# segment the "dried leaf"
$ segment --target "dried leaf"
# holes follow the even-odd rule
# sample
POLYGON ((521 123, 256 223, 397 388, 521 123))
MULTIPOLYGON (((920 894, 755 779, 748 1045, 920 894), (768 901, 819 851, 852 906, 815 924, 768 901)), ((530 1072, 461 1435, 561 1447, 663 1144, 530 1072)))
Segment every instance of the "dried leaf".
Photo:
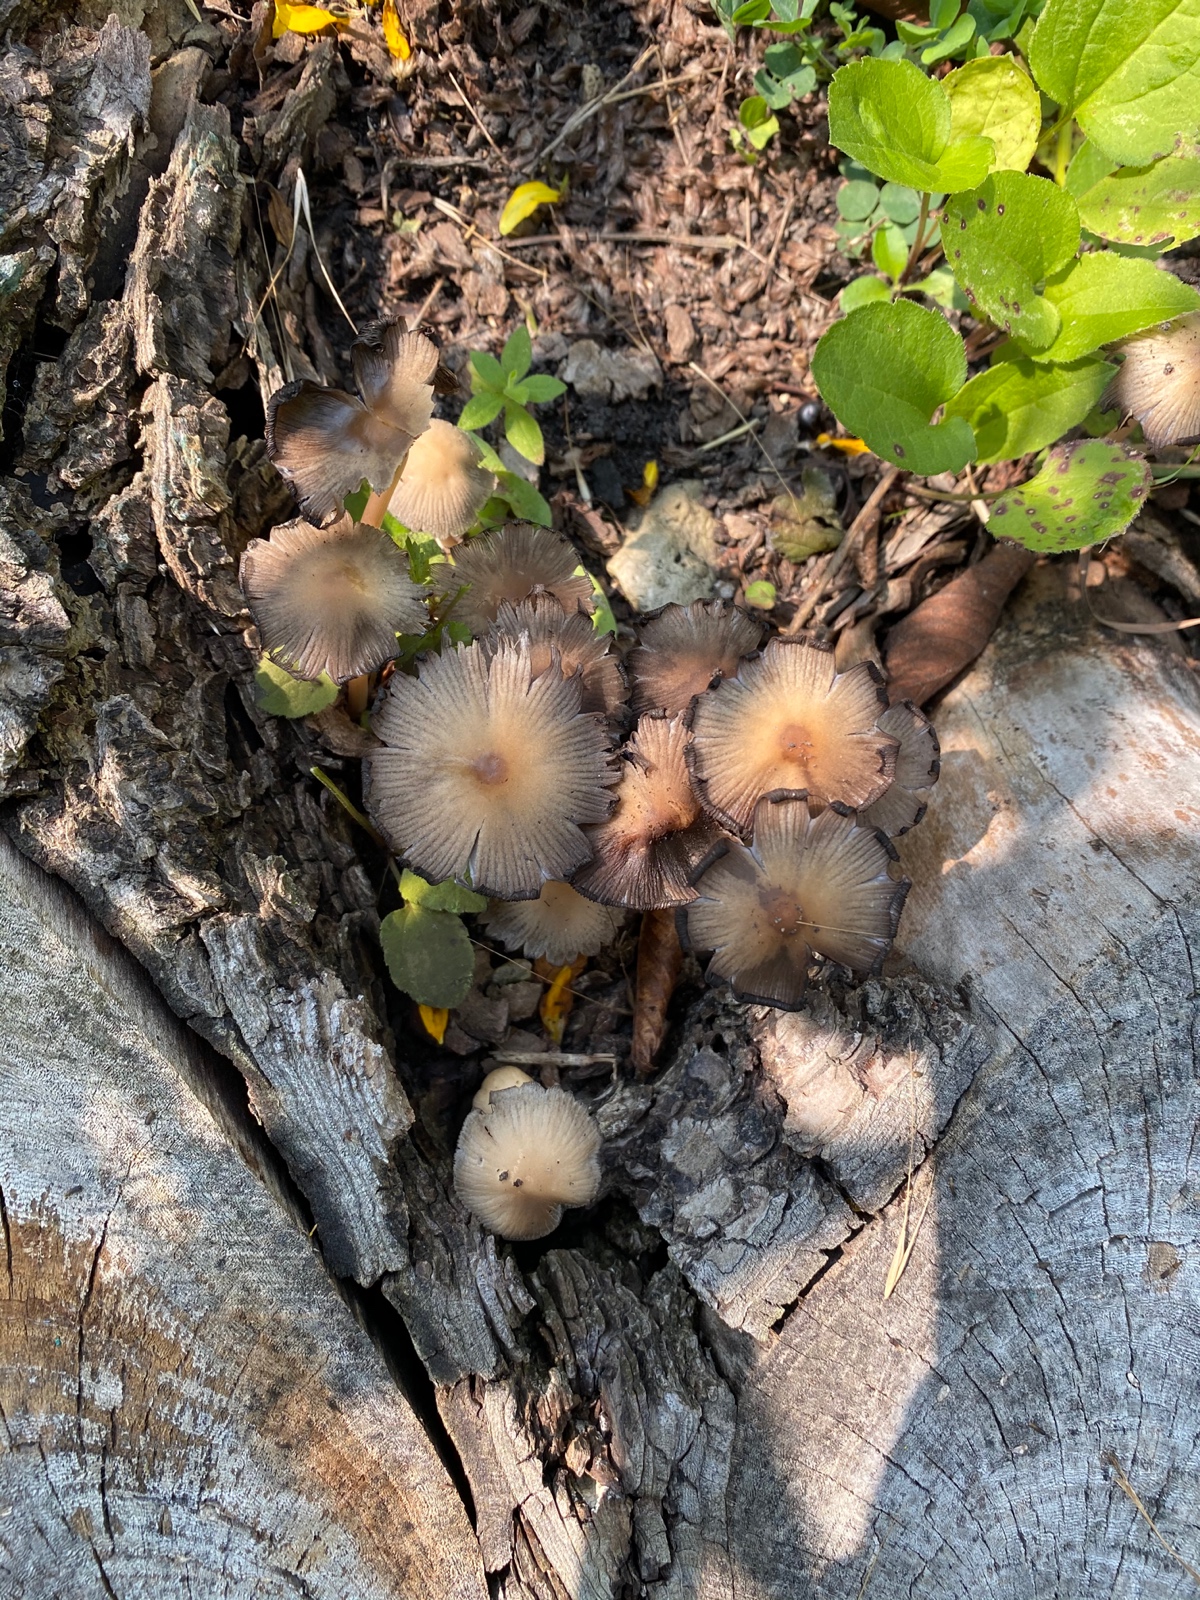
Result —
MULTIPOLYGON (((554 1044, 561 1044, 566 1024, 572 1010, 575 996, 570 986, 574 979, 581 974, 586 964, 586 957, 580 956, 573 964, 552 970, 554 974, 539 1006, 539 1014, 546 1030, 554 1044)), ((542 968, 544 964, 539 962, 535 964, 535 972, 542 968)))
POLYGON ((305 34, 317 33, 329 26, 344 25, 343 21, 324 8, 304 3, 292 3, 288 0, 275 0, 275 13, 272 33, 274 38, 279 38, 286 32, 305 34))
POLYGON ((636 991, 632 1029, 632 1061, 639 1076, 648 1074, 665 1037, 667 1029, 667 1011, 682 967, 683 957, 673 910, 650 910, 643 915, 640 933, 636 974, 636 991))
POLYGON ((389 52, 393 58, 402 61, 408 60, 411 55, 411 46, 401 26, 395 0, 383 0, 382 25, 384 37, 389 52))
POLYGON ((433 1007, 422 1004, 418 1008, 421 1021, 427 1032, 438 1045, 442 1045, 450 1016, 450 1012, 447 1008, 433 1007))
POLYGON ((557 203, 562 197, 564 190, 554 188, 542 182, 535 181, 519 185, 508 198, 500 217, 499 228, 501 235, 506 236, 510 234, 542 205, 557 203))

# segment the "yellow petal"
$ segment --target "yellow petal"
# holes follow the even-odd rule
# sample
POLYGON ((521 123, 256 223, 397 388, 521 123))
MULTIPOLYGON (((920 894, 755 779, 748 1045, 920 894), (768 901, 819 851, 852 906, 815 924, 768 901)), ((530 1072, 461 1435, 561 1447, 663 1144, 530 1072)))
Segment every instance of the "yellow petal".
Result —
POLYGON ((427 1032, 437 1044, 442 1045, 447 1027, 450 1014, 448 1009, 427 1006, 422 1004, 419 1008, 420 1019, 427 1032))
POLYGON ((512 192, 503 209, 499 223, 500 235, 510 235, 518 225, 529 217, 543 204, 553 204, 561 199, 563 191, 541 182, 530 182, 519 186, 512 192))
POLYGON ((830 447, 849 455, 872 453, 863 440, 851 437, 835 437, 825 433, 819 433, 816 438, 815 442, 818 447, 830 447))
POLYGON ((384 0, 382 16, 382 24, 385 41, 392 57, 402 61, 409 59, 411 52, 411 47, 402 29, 394 0, 384 0))
POLYGON ((337 25, 339 20, 334 14, 321 7, 300 3, 292 3, 288 0, 276 0, 272 33, 274 38, 278 38, 288 31, 304 34, 318 32, 331 25, 337 25))
POLYGON ((572 964, 558 968, 540 1003, 539 1014, 546 1031, 555 1044, 561 1044, 566 1024, 573 1006, 575 996, 570 986, 573 979, 579 975, 586 965, 586 957, 580 957, 572 964))

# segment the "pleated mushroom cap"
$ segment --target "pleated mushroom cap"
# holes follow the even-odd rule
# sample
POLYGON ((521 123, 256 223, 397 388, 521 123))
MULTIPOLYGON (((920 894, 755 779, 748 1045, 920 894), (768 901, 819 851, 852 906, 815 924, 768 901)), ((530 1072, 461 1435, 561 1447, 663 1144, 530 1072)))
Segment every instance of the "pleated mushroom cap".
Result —
POLYGON ((531 959, 543 958, 558 966, 567 965, 580 956, 593 955, 611 942, 619 930, 622 919, 617 911, 583 897, 568 883, 556 881, 545 883, 536 899, 515 902, 493 901, 479 919, 507 950, 518 950, 531 959))
POLYGON ((433 378, 438 365, 438 351, 431 341, 395 323, 371 339, 357 342, 351 356, 362 397, 304 380, 287 385, 271 396, 266 412, 266 450, 282 476, 290 482, 304 512, 317 523, 326 522, 341 509, 347 495, 358 490, 365 479, 373 491, 384 491, 416 439, 431 423, 433 400, 433 378))
POLYGON ((746 614, 719 601, 710 603, 695 601, 685 607, 671 603, 642 626, 639 645, 629 654, 628 663, 632 681, 631 703, 636 712, 660 710, 671 716, 686 709, 696 695, 707 689, 718 674, 727 678, 735 673, 741 660, 758 649, 764 629, 746 614))
POLYGON ((552 1232, 559 1222, 564 1208, 590 1205, 596 1199, 601 1179, 599 1156, 601 1139, 598 1127, 586 1109, 561 1089, 546 1089, 533 1082, 491 1092, 486 1110, 471 1110, 460 1133, 454 1161, 454 1185, 461 1202, 490 1230, 508 1240, 538 1239, 552 1232))
POLYGON ((594 858, 577 873, 574 882, 581 893, 600 902, 641 910, 663 909, 684 904, 694 898, 689 876, 720 834, 717 825, 704 814, 691 785, 685 754, 689 736, 683 715, 671 719, 650 713, 642 718, 626 748, 627 756, 612 817, 588 831, 594 858))
POLYGON ((422 633, 428 620, 421 589, 410 579, 407 559, 385 533, 345 517, 323 529, 300 520, 273 528, 268 541, 254 540, 247 546, 241 561, 239 578, 266 652, 299 677, 315 680, 324 670, 338 684, 381 667, 397 654, 397 632, 422 633))
POLYGON ((516 603, 540 592, 553 596, 565 614, 590 610, 591 586, 586 576, 574 574, 579 562, 575 551, 553 531, 527 523, 508 523, 502 529, 469 541, 455 556, 455 577, 470 588, 458 605, 458 614, 474 632, 481 633, 495 620, 502 601, 516 603))
POLYGON ((900 701, 878 717, 877 726, 898 741, 895 771, 891 785, 880 798, 860 811, 859 819, 864 825, 880 829, 892 837, 898 837, 916 825, 925 814, 929 793, 940 773, 940 746, 932 723, 911 701, 900 701))
POLYGON ((749 830, 757 803, 764 795, 806 793, 814 808, 836 802, 862 809, 883 795, 894 774, 898 741, 875 725, 887 703, 876 668, 868 661, 837 675, 832 649, 805 639, 773 639, 760 657, 743 663, 736 674, 696 700, 692 714, 692 741, 687 754, 700 802, 727 827, 744 835, 749 830))
POLYGON ((1154 448, 1200 441, 1200 312, 1194 312, 1130 339, 1116 348, 1124 359, 1108 390, 1107 403, 1119 405, 1124 415, 1133 415, 1141 425, 1147 444, 1154 448))
POLYGON ((435 418, 412 445, 399 483, 388 507, 398 520, 411 530, 428 533, 446 546, 456 543, 470 528, 495 488, 496 477, 480 463, 478 447, 467 433, 450 423, 435 418))
POLYGON ((713 951, 706 974, 710 982, 728 981, 738 997, 791 1010, 802 1004, 809 966, 821 954, 863 975, 878 972, 893 940, 910 882, 889 876, 890 846, 878 831, 863 827, 842 810, 828 807, 814 817, 803 799, 761 802, 756 811, 753 844, 748 848, 735 839, 717 847, 695 876, 696 900, 678 914, 681 934, 688 948, 713 951))
POLYGON ((546 881, 567 878, 591 853, 582 827, 608 816, 616 777, 601 722, 580 712, 580 683, 552 669, 534 677, 527 642, 503 643, 489 656, 476 644, 425 660, 418 678, 396 673, 372 725, 385 745, 366 764, 368 810, 397 853, 428 881, 463 880, 482 893, 504 900, 533 899, 546 881))
POLYGON ((620 664, 611 649, 608 636, 596 632, 590 617, 580 611, 567 615, 554 597, 543 595, 516 604, 501 602, 491 628, 479 641, 489 651, 501 639, 528 636, 533 673, 537 676, 557 662, 564 676, 582 675, 581 710, 614 717, 625 702, 626 688, 620 664))

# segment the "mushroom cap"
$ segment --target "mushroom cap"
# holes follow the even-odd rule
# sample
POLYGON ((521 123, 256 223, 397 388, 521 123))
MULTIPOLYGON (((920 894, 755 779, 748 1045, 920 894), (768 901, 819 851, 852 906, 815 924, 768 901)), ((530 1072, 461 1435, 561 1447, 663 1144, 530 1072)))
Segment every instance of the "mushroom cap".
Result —
POLYGON ((355 396, 302 379, 275 392, 269 400, 266 419, 267 451, 281 475, 290 483, 303 511, 318 524, 327 521, 342 509, 346 496, 358 490, 365 479, 373 490, 382 491, 389 485, 401 460, 413 442, 413 436, 372 412, 355 396))
POLYGON ((484 1112, 489 1108, 491 1094, 510 1088, 530 1083, 534 1081, 530 1076, 514 1065, 506 1065, 494 1069, 485 1076, 472 1101, 473 1108, 484 1112))
POLYGON ((516 603, 540 591, 552 595, 566 614, 590 610, 592 586, 586 576, 575 574, 580 561, 572 547, 552 531, 533 524, 513 522, 490 534, 472 540, 455 554, 457 581, 470 586, 459 605, 459 617, 476 632, 484 632, 495 619, 502 601, 516 603))
POLYGON ((454 1159, 454 1186, 461 1201, 485 1226, 502 1237, 515 1240, 541 1238, 555 1230, 565 1207, 589 1206, 595 1199, 602 1181, 598 1156, 602 1137, 595 1122, 587 1110, 562 1089, 546 1089, 534 1082, 490 1093, 487 1109, 470 1111, 461 1130, 454 1159))
POLYGON ((385 532, 345 517, 323 529, 300 520, 274 527, 268 540, 253 540, 246 548, 240 564, 240 581, 261 636, 264 650, 301 678, 316 679, 324 670, 338 684, 380 667, 397 655, 396 633, 421 633, 428 622, 421 589, 410 579, 407 559, 385 532))
POLYGON ((899 741, 893 783, 879 799, 859 811, 859 822, 880 829, 892 837, 897 837, 915 826, 924 816, 929 791, 940 774, 940 745, 932 723, 911 701, 900 701, 893 705, 877 719, 877 727, 899 741))
POLYGON ((552 596, 540 595, 514 605, 508 601, 501 602, 490 630, 479 640, 485 650, 490 650, 499 639, 528 636, 535 677, 557 661, 564 676, 582 675, 581 710, 611 717, 616 715, 625 701, 626 687, 620 663, 610 647, 609 636, 597 633, 590 617, 579 611, 568 615, 552 596))
POLYGON ((372 755, 366 767, 368 811, 398 853, 427 880, 464 879, 480 892, 505 900, 534 899, 545 881, 565 878, 591 854, 582 825, 604 820, 612 806, 611 788, 617 781, 602 724, 580 712, 580 682, 553 669, 534 677, 528 643, 517 639, 497 646, 490 656, 475 644, 426 659, 417 678, 395 674, 372 725, 386 746, 372 755))
POLYGON ((439 375, 439 352, 436 344, 422 332, 410 331, 401 319, 382 324, 363 335, 353 346, 352 359, 356 385, 366 407, 396 430, 416 440, 431 424, 435 383, 439 375))
POLYGON ((595 855, 576 875, 574 882, 581 893, 601 902, 641 910, 662 909, 687 903, 695 897, 689 881, 694 868, 712 847, 720 830, 704 813, 694 793, 687 768, 686 751, 689 735, 683 714, 669 720, 660 713, 643 716, 626 747, 627 757, 612 817, 587 831, 595 855))
POLYGON ((809 965, 817 953, 863 974, 878 972, 893 940, 910 881, 892 879, 887 868, 895 853, 883 834, 861 826, 844 808, 829 806, 813 817, 804 799, 763 800, 756 810, 753 841, 749 848, 734 839, 717 845, 695 874, 696 900, 678 913, 682 941, 690 948, 714 951, 706 973, 710 982, 728 981, 741 998, 792 1010, 803 1001, 809 965))
POLYGON ((480 463, 478 446, 467 433, 450 423, 435 418, 411 446, 399 483, 392 496, 389 509, 407 528, 426 533, 447 544, 457 540, 469 529, 495 488, 496 477, 480 463))
POLYGON ((616 936, 622 921, 620 914, 581 895, 569 884, 559 881, 544 883, 538 898, 516 902, 493 901, 479 919, 507 950, 518 950, 531 959, 544 958, 559 967, 572 962, 579 956, 596 954, 616 936))
POLYGON ((671 603, 643 625, 639 645, 629 654, 628 663, 633 683, 632 704, 634 711, 660 710, 672 715, 686 709, 696 695, 709 688, 717 674, 729 678, 737 669, 741 659, 757 650, 763 635, 763 627, 740 610, 720 602, 694 601, 686 607, 671 603))
POLYGON ((1116 347, 1124 359, 1109 388, 1107 398, 1127 415, 1131 414, 1140 422, 1147 444, 1154 448, 1200 441, 1200 312, 1194 312, 1136 336, 1116 347))
POLYGON ((687 755, 700 802, 729 829, 745 835, 753 820, 756 804, 765 794, 806 794, 814 808, 836 801, 855 808, 865 807, 881 796, 893 778, 898 741, 875 726, 887 703, 880 675, 872 662, 862 662, 842 674, 836 673, 832 648, 803 638, 770 640, 761 657, 743 663, 734 677, 725 679, 695 701, 691 715, 692 741, 687 755))

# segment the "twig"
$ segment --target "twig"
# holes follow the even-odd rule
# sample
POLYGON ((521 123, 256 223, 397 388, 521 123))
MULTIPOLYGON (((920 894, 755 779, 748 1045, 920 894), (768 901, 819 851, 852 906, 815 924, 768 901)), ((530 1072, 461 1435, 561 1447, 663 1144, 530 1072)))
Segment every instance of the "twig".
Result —
POLYGON ((553 1051, 513 1051, 495 1050, 490 1052, 492 1060, 503 1065, 527 1066, 544 1064, 565 1067, 582 1067, 595 1064, 616 1065, 620 1059, 617 1055, 609 1053, 587 1054, 553 1051))
POLYGON ((1200 626, 1200 617, 1174 621, 1132 623, 1103 617, 1096 610, 1091 600, 1088 579, 1091 563, 1091 547, 1085 547, 1079 551, 1079 578, 1082 598, 1094 621, 1102 626, 1118 632, 1134 635, 1168 635, 1200 626))
POLYGON ((417 312, 415 320, 418 324, 424 321, 446 281, 445 277, 441 276, 437 279, 417 312))
POLYGON ((877 521, 882 502, 893 486, 901 471, 893 466, 886 471, 879 481, 847 531, 842 543, 834 553, 820 583, 816 587, 813 593, 798 609, 785 631, 790 634, 800 631, 811 617, 858 542, 877 521))
POLYGON ((768 274, 773 271, 777 260, 786 231, 790 223, 795 207, 795 199, 794 194, 789 196, 788 202, 776 233, 775 239, 767 260, 768 274))
POLYGON ((389 156, 389 164, 417 169, 424 168, 434 169, 460 167, 476 167, 482 169, 491 170, 493 163, 488 159, 469 155, 453 156, 432 156, 410 155, 410 156, 389 156))
POLYGON ((455 221, 461 227, 468 238, 474 236, 503 258, 526 271, 533 272, 545 281, 548 275, 545 268, 540 269, 531 267, 526 263, 511 255, 509 251, 494 241, 485 237, 471 220, 454 205, 436 196, 432 198, 433 206, 455 221))
POLYGON ((1103 1451, 1101 1459, 1113 1472, 1117 1485, 1132 1503, 1138 1513, 1144 1520, 1162 1547, 1194 1581, 1200 1584, 1200 1572, 1193 1566, 1165 1539, 1112 1451, 1103 1451))
POLYGON ((573 133, 619 95, 658 49, 658 45, 651 45, 640 54, 627 74, 610 90, 587 103, 569 117, 561 130, 538 155, 533 163, 535 167, 539 166, 573 133))
POLYGON ((696 452, 698 454, 716 449, 756 429, 759 425, 759 419, 752 418, 716 438, 698 446, 696 452))
POLYGON ((494 139, 484 124, 452 72, 448 70, 447 75, 458 94, 462 103, 503 166, 507 167, 512 166, 509 158, 504 155, 496 144, 494 139))

